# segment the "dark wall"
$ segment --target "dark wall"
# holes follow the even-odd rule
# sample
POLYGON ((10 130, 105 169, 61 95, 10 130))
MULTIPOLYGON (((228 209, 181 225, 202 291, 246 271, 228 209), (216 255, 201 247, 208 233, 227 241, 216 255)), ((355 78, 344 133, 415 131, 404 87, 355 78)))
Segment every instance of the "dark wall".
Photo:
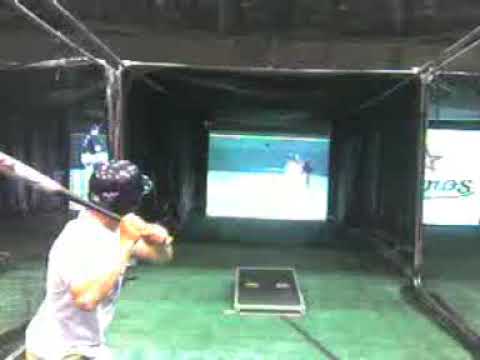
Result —
POLYGON ((480 118, 480 76, 473 74, 444 74, 438 76, 429 86, 429 99, 430 105, 428 111, 428 117, 430 121, 450 121, 459 124, 460 129, 462 126, 462 122, 477 122, 480 118))
POLYGON ((251 1, 229 0, 142 0, 134 3, 124 0, 112 0, 102 1, 92 0, 79 2, 70 0, 65 4, 83 19, 93 19, 115 23, 141 23, 156 26, 173 23, 178 26, 237 32, 268 30, 273 31, 299 29, 310 29, 318 33, 341 32, 370 34, 380 31, 401 34, 412 32, 426 33, 441 29, 451 30, 453 26, 469 24, 475 25, 480 7, 474 0, 458 0, 454 2, 447 0, 418 1, 412 0, 365 0, 360 2, 353 0, 257 0, 251 1))
POLYGON ((337 221, 351 226, 369 229, 381 229, 405 245, 413 246, 413 239, 415 220, 415 196, 417 189, 416 163, 420 120, 419 115, 419 87, 416 80, 412 80, 375 105, 361 112, 351 119, 338 122, 334 135, 335 149, 333 163, 335 167, 334 174, 337 185, 333 192, 334 215, 337 221))
POLYGON ((418 81, 414 81, 381 103, 377 109, 371 108, 377 115, 377 121, 382 123, 384 137, 380 141, 381 154, 380 163, 381 175, 379 181, 379 200, 378 225, 397 237, 408 246, 413 246, 414 237, 416 196, 418 183, 417 164, 418 138, 421 134, 420 95, 420 85, 418 81), (393 121, 390 126, 385 119, 393 121))
POLYGON ((133 81, 128 96, 128 156, 143 164, 145 169, 155 176, 160 203, 150 216, 160 218, 174 215, 186 235, 195 239, 270 240, 328 242, 330 231, 337 225, 349 227, 381 227, 399 236, 410 237, 413 206, 412 192, 415 184, 416 114, 414 109, 418 94, 413 86, 407 86, 380 105, 353 116, 346 116, 374 95, 379 95, 402 79, 376 76, 309 76, 305 77, 228 74, 214 71, 209 74, 187 70, 172 71, 165 69, 154 74, 155 80, 165 88, 166 94, 156 93, 138 81, 133 81), (291 222, 208 218, 204 216, 209 129, 217 129, 271 133, 332 135, 329 204, 330 225, 324 222, 291 222))
MULTIPOLYGON (((63 2, 99 37, 108 44, 119 57, 123 59, 223 66, 253 66, 282 68, 367 69, 409 69, 420 66, 438 55, 447 47, 476 26, 480 11, 480 4, 474 0, 453 1, 449 0, 422 1, 406 0, 380 0, 358 1, 332 0, 316 1, 312 0, 292 1, 295 7, 291 15, 294 20, 288 31, 280 31, 274 24, 275 13, 282 12, 281 7, 274 9, 280 1, 241 1, 246 14, 246 24, 228 34, 217 33, 217 0, 180 0, 110 1, 89 0, 63 2), (398 33, 406 33, 410 36, 398 37, 398 33), (260 26, 264 31, 256 31, 260 26)), ((0 11, 0 44, 2 51, 0 62, 30 63, 36 61, 82 55, 60 43, 33 24, 27 23, 22 15, 5 5, 0 11)), ((478 71, 477 55, 473 51, 449 65, 449 69, 463 71, 478 71)), ((102 54, 88 46, 84 36, 76 36, 75 40, 86 46, 101 58, 102 54)), ((70 28, 60 23, 60 29, 69 35, 73 35, 70 28)), ((49 16, 53 24, 59 24, 58 17, 49 16)), ((237 1, 226 0, 222 3, 241 3, 237 1)), ((33 5, 46 2, 28 1, 33 5)))
MULTIPOLYGON (((98 107, 103 108, 104 83, 102 71, 88 66, 75 68, 23 69, 0 72, 0 80, 3 85, 0 89, 0 112, 1 116, 0 149, 65 184, 67 184, 69 152, 69 132, 81 126, 82 122, 98 117, 101 122, 103 116, 98 114, 98 107)), ((22 183, 2 178, 0 189, 0 214, 5 215, 35 213, 62 209, 66 205, 63 201, 50 195, 45 195, 38 191, 33 191, 22 183)))
POLYGON ((203 195, 200 189, 204 181, 203 176, 207 150, 206 133, 202 122, 207 120, 208 114, 206 110, 198 107, 191 107, 185 103, 153 91, 141 81, 131 81, 127 99, 126 148, 126 157, 139 164, 143 171, 147 173, 155 182, 155 192, 153 196, 146 200, 145 211, 147 217, 169 223, 174 226, 184 223, 192 209, 202 202, 203 195))

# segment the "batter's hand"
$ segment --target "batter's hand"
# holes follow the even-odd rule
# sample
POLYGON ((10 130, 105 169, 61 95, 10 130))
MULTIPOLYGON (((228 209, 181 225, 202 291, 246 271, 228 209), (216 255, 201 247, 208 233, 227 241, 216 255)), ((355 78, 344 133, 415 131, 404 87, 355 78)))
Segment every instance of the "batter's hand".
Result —
POLYGON ((121 219, 120 224, 120 237, 122 245, 132 245, 142 238, 148 226, 146 222, 139 217, 132 213, 126 215, 121 219))
POLYGON ((165 228, 160 225, 156 224, 147 224, 142 235, 142 237, 145 242, 150 244, 169 245, 172 243, 173 239, 165 228))

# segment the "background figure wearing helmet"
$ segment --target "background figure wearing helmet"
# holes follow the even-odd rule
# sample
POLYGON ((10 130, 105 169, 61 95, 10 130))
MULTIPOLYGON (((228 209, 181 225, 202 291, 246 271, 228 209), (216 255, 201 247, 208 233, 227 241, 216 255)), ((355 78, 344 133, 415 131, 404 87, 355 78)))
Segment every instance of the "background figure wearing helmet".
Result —
POLYGON ((91 169, 95 164, 108 161, 109 159, 107 146, 105 142, 104 138, 100 133, 100 125, 93 125, 90 130, 89 134, 86 135, 81 148, 81 162, 87 169, 91 169))
POLYGON ((305 160, 302 167, 302 171, 305 177, 305 184, 307 188, 310 186, 310 181, 311 175, 313 171, 313 168, 310 160, 305 160))
POLYGON ((49 253, 46 292, 46 297, 26 330, 26 343, 27 359, 111 359, 111 354, 106 344, 105 335, 113 316, 125 272, 132 259, 139 258, 154 261, 170 260, 173 255, 171 244, 172 239, 166 229, 159 225, 148 223, 132 213, 140 205, 143 195, 149 190, 150 184, 147 177, 143 176, 136 165, 128 161, 114 161, 97 165, 90 179, 89 197, 92 202, 123 215, 120 224, 95 211, 83 210, 76 219, 69 222, 55 241, 49 253))
MULTIPOLYGON (((84 199, 88 198, 88 187, 89 180, 94 170, 95 165, 101 163, 109 161, 109 156, 106 135, 101 133, 101 126, 94 124, 89 130, 87 134, 74 134, 81 136, 81 140, 72 139, 72 144, 71 153, 73 156, 72 163, 71 161, 72 167, 69 172, 70 180, 70 189, 76 194, 84 199)), ((74 203, 70 203, 70 209, 79 211, 80 207, 74 203)))

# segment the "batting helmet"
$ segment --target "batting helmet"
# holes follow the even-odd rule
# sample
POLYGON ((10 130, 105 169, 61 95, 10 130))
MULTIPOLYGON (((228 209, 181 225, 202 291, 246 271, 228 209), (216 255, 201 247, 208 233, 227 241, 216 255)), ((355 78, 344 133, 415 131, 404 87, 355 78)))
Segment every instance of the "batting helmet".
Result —
POLYGON ((89 182, 89 200, 96 204, 121 215, 124 215, 136 209, 140 204, 142 197, 148 193, 152 189, 152 184, 149 178, 141 173, 138 167, 130 161, 122 160, 118 161, 112 161, 96 165, 89 182))

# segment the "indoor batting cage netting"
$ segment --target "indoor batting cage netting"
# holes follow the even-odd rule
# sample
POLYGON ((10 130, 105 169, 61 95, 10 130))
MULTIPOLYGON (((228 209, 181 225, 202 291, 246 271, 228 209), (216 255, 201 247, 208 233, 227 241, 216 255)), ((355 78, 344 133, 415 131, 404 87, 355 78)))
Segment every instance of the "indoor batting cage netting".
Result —
MULTIPOLYGON (((1 82, 9 85, 1 89, 2 111, 1 151, 15 156, 18 160, 32 165, 54 180, 75 190, 79 195, 86 196, 86 182, 79 152, 92 128, 106 129, 105 119, 105 85, 104 70, 90 65, 50 67, 40 64, 34 66, 0 71, 1 82)), ((2 304, 0 308, 1 356, 5 357, 17 346, 22 344, 26 325, 35 313, 45 294, 47 254, 50 247, 69 216, 69 205, 63 198, 33 189, 28 183, 2 176, 0 194, 1 204, 1 247, 0 251, 2 304)), ((107 135, 102 135, 106 142, 107 135)))
MULTIPOLYGON (((252 59, 244 53, 237 62, 224 53, 228 66, 207 66, 201 55, 191 61, 155 62, 124 60, 121 45, 119 55, 78 20, 97 21, 107 9, 97 1, 90 13, 49 1, 34 7, 30 2, 7 1, 26 22, 24 26, 36 25, 54 40, 53 60, 14 61, 24 55, 17 53, 1 65, 0 78, 5 86, 0 89, 2 123, 0 150, 48 175, 80 198, 88 199, 88 181, 96 164, 119 157, 134 161, 153 181, 154 189, 138 210, 144 218, 164 224, 177 237, 176 256, 170 265, 161 267, 141 262, 131 265, 108 340, 116 358, 306 358, 353 359, 378 354, 379 358, 425 357, 465 359, 478 355, 480 326, 479 289, 475 276, 480 200, 477 195, 480 180, 476 157, 480 136, 479 80, 474 59, 480 30, 475 29, 430 62, 397 66, 398 70, 307 69, 298 62, 292 70, 279 66, 283 47, 277 43, 274 59, 256 61, 259 67, 245 66, 252 59), (274 312, 274 316, 235 316, 238 309, 250 309, 241 300, 255 302, 255 312, 274 312), (299 302, 293 319, 277 311, 290 297, 299 302), (267 271, 268 276, 248 271, 239 275, 238 269, 267 271), (278 279, 269 270, 285 271, 278 279)), ((1 175, 0 182, 0 285, 2 300, 0 311, 0 357, 23 357, 26 327, 44 298, 49 249, 67 222, 83 208, 61 197, 36 190, 24 182, 1 175)), ((196 2, 144 2, 133 10, 126 36, 135 31, 135 19, 144 19, 144 8, 168 22, 184 19, 197 31, 209 30, 208 7, 216 6, 215 29, 228 37, 231 33, 271 32, 282 23, 305 34, 316 22, 328 21, 305 4, 290 11, 290 1, 282 1, 274 13, 255 2, 243 2, 239 11, 228 1, 196 2)), ((340 2, 329 10, 348 30, 350 14, 366 10, 340 2)), ((403 21, 386 22, 378 17, 375 27, 398 35, 404 33, 403 21)), ((183 59, 197 50, 182 53, 178 49, 156 59, 183 59)))

